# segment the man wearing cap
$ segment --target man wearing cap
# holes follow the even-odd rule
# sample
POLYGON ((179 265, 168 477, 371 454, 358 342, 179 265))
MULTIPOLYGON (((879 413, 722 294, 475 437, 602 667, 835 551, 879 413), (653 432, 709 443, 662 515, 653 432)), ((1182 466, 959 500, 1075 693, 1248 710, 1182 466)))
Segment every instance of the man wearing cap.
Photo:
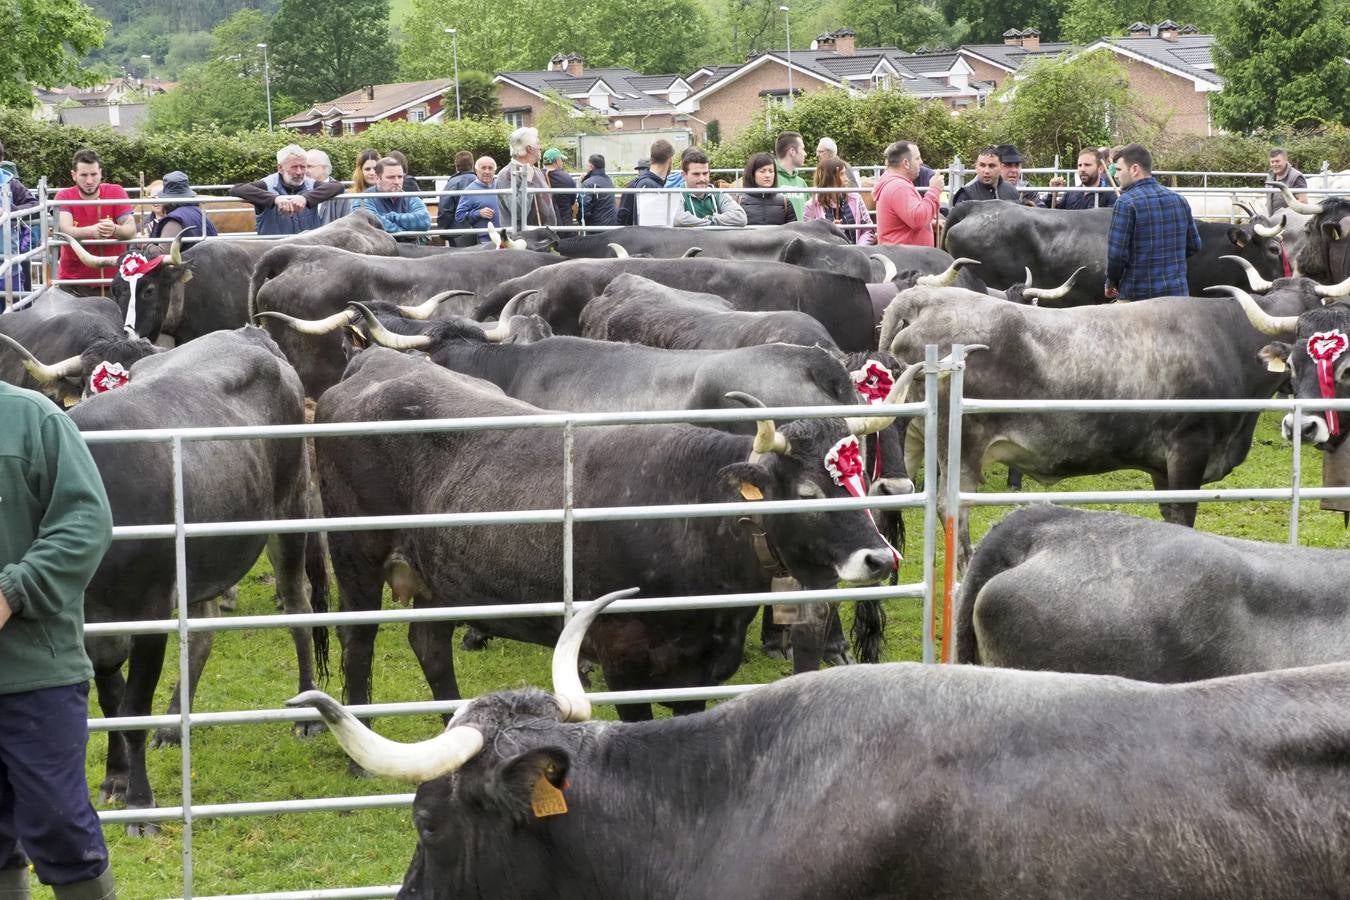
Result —
MULTIPOLYGON (((818 165, 838 156, 837 144, 834 139, 827 136, 819 138, 816 150, 818 165)), ((844 162, 846 183, 851 187, 859 187, 859 182, 855 172, 850 164, 840 158, 840 162, 844 162)))
POLYGON ((187 175, 179 170, 164 175, 158 196, 165 213, 157 218, 149 236, 153 238, 172 239, 179 236, 186 238, 198 238, 218 235, 217 229, 203 212, 199 204, 183 202, 196 197, 195 192, 190 188, 187 175))
MULTIPOLYGON (((566 171, 564 154, 557 148, 550 148, 544 152, 542 159, 550 187, 556 189, 576 189, 576 183, 572 176, 566 171)), ((575 224, 573 209, 576 198, 575 193, 557 193, 550 195, 555 211, 558 225, 569 226, 575 224)))
POLYGON ((1002 180, 1017 190, 1018 194, 1018 200, 1021 204, 1031 206, 1044 206, 1043 201, 1035 191, 1027 190, 1028 185, 1022 176, 1021 169, 1023 160, 1016 146, 1011 144, 1001 144, 996 147, 1000 159, 1002 180))

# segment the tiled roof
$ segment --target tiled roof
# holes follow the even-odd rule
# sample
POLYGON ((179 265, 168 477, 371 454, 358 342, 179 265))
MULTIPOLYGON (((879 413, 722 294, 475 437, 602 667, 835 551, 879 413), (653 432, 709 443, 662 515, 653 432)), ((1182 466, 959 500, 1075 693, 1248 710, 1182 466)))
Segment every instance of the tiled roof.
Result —
POLYGON ((1142 36, 1102 38, 1103 42, 1163 66, 1184 72, 1190 77, 1216 85, 1222 85, 1224 80, 1213 72, 1212 65, 1213 35, 1181 35, 1176 41, 1142 36), (1209 66, 1204 69, 1197 66, 1209 66))
POLYGON ((1011 70, 1015 70, 1028 59, 1051 57, 1076 47, 1069 42, 1041 42, 1037 51, 1029 51, 1019 45, 995 44, 980 44, 964 45, 959 49, 973 53, 1011 70))
POLYGON ((284 119, 282 124, 290 123, 301 124, 325 117, 335 108, 342 116, 363 119, 379 119, 423 97, 439 94, 454 85, 453 79, 438 79, 426 81, 373 85, 373 99, 363 87, 330 101, 316 103, 309 109, 284 119))
MULTIPOLYGON (((680 76, 675 74, 663 75, 643 75, 627 68, 586 68, 580 77, 573 77, 562 71, 516 71, 499 73, 500 77, 507 79, 539 94, 549 91, 555 91, 564 95, 588 93, 598 81, 602 81, 614 92, 609 101, 613 108, 620 111, 674 111, 674 106, 664 99, 646 92, 667 90, 680 76)), ((583 100, 573 100, 574 106, 579 109, 592 108, 583 100)))

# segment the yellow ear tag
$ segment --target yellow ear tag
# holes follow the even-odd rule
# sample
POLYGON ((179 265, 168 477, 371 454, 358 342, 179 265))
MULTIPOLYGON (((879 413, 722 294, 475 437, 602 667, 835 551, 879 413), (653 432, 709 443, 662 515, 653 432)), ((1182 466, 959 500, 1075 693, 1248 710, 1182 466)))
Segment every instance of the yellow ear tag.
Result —
POLYGON ((566 814, 568 809, 563 792, 555 786, 541 773, 534 785, 531 800, 531 807, 535 816, 540 818, 550 816, 566 814))
POLYGON ((740 485, 740 492, 742 497, 748 501, 762 501, 764 498, 763 494, 759 488, 750 482, 742 481, 740 485))

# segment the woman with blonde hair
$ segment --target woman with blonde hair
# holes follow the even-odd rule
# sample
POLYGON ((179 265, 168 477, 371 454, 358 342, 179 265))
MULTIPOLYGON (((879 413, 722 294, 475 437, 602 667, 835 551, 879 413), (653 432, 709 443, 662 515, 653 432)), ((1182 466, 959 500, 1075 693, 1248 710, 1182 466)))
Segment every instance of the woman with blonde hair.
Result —
POLYGON ((382 157, 379 151, 367 148, 361 151, 357 156, 355 168, 352 175, 350 193, 364 193, 368 188, 377 186, 379 180, 376 171, 376 165, 382 157))
POLYGON ((821 162, 816 169, 813 183, 816 188, 839 189, 839 193, 815 193, 806 203, 803 217, 806 221, 824 218, 839 226, 854 244, 870 246, 876 244, 876 233, 871 218, 860 193, 846 193, 843 189, 847 187, 847 166, 840 158, 832 157, 821 162), (857 228, 849 227, 857 225, 866 227, 857 228))

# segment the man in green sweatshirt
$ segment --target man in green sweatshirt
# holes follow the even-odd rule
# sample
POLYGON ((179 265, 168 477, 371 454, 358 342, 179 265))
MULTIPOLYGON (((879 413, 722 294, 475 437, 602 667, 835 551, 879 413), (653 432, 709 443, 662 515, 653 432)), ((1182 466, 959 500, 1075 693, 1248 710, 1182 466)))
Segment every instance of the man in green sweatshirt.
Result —
POLYGON ((89 680, 94 672, 83 647, 83 594, 111 541, 111 513, 100 475, 74 423, 53 404, 36 393, 0 382, 0 534, 0 900, 20 900, 29 896, 28 857, 42 882, 51 886, 57 900, 115 900, 115 889, 101 827, 90 801, 85 772, 89 680))
MULTIPOLYGON (((808 187, 810 183, 797 174, 797 170, 804 164, 806 155, 804 141, 802 135, 796 132, 784 132, 776 139, 775 150, 778 187, 808 187)), ((781 195, 786 197, 795 211, 797 222, 802 222, 806 200, 806 194, 792 193, 781 195)))

